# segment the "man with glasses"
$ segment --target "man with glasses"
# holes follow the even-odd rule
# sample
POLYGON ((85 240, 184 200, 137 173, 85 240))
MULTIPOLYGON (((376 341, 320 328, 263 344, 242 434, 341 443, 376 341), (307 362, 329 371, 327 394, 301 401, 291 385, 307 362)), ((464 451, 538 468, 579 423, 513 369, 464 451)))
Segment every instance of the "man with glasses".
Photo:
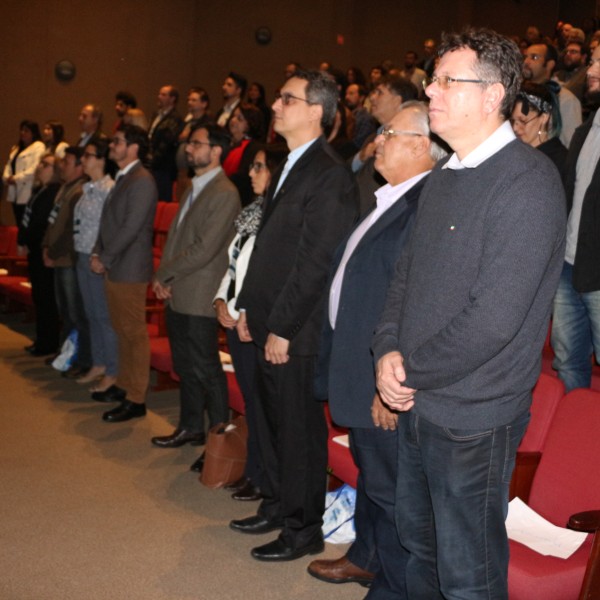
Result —
POLYGON ((386 182, 374 168, 376 144, 375 137, 382 129, 384 124, 389 122, 398 111, 403 102, 417 99, 419 93, 415 85, 403 77, 389 75, 384 77, 370 94, 370 108, 371 114, 380 125, 376 133, 374 133, 365 140, 360 150, 352 159, 352 169, 357 175, 357 181, 360 192, 360 211, 362 215, 371 208, 375 191, 386 182))
POLYGON ((409 237, 417 210, 418 199, 429 172, 445 152, 429 138, 428 110, 424 102, 408 101, 376 137, 375 167, 388 183, 375 192, 376 203, 336 252, 330 277, 329 308, 322 335, 316 392, 328 400, 334 423, 350 428, 350 447, 359 470, 355 518, 356 540, 341 559, 312 561, 307 570, 318 579, 333 583, 355 582, 370 586, 370 597, 403 597, 405 552, 400 544, 394 523, 395 485, 397 466, 397 414, 382 403, 376 391, 372 356, 370 349, 372 334, 385 301, 386 291, 397 261, 409 237))
POLYGON ((189 443, 196 445, 205 444, 204 412, 207 408, 210 427, 228 420, 228 401, 226 377, 219 358, 218 341, 218 326, 213 307, 213 301, 228 262, 227 249, 234 235, 234 220, 240 210, 239 193, 220 167, 229 150, 230 138, 226 131, 216 125, 199 125, 193 127, 185 147, 187 162, 194 172, 194 176, 169 230, 159 267, 154 276, 153 289, 157 297, 167 302, 165 315, 174 368, 180 379, 180 414, 178 424, 173 434, 152 438, 152 444, 162 448, 174 448, 189 443))
POLYGON ((562 86, 571 91, 583 104, 586 87, 586 77, 588 52, 582 42, 574 41, 568 43, 563 56, 563 69, 556 72, 554 77, 562 86))
MULTIPOLYGON (((558 61, 558 53, 554 46, 544 43, 530 45, 524 56, 523 69, 523 78, 539 84, 547 84, 550 80, 558 61)), ((562 123, 561 132, 559 138, 563 145, 568 148, 574 131, 582 123, 582 114, 581 103, 571 91, 563 87, 558 91, 559 106, 562 123)))
POLYGON ((242 312, 237 326, 241 341, 253 341, 257 345, 256 414, 260 456, 264 471, 260 489, 264 498, 255 516, 230 522, 233 529, 244 533, 257 534, 283 529, 277 540, 252 549, 252 557, 266 561, 283 561, 321 552, 324 546, 321 529, 326 487, 327 431, 322 405, 315 401, 313 385, 314 368, 326 299, 325 288, 333 251, 352 224, 358 212, 357 191, 350 171, 326 142, 322 132, 334 120, 338 97, 337 84, 326 74, 314 71, 297 71, 283 86, 273 106, 275 131, 285 138, 290 151, 287 161, 275 172, 266 197, 262 222, 237 304, 242 312))
POLYGON ((490 30, 474 29, 445 36, 440 49, 440 62, 426 92, 430 99, 430 129, 448 143, 455 153, 434 168, 419 199, 419 209, 410 240, 396 268, 373 341, 379 394, 390 408, 408 414, 398 420, 399 442, 396 494, 396 521, 401 544, 409 553, 406 569, 407 596, 413 600, 507 598, 508 542, 504 523, 507 512, 508 488, 518 445, 528 423, 531 393, 539 375, 552 299, 559 279, 564 249, 565 225, 564 194, 556 167, 541 153, 517 140, 508 121, 520 83, 521 57, 517 44, 490 30))
POLYGON ((145 416, 146 412, 145 400, 149 383, 150 351, 145 315, 146 291, 153 272, 152 253, 153 224, 158 194, 154 178, 142 165, 148 149, 148 135, 142 128, 132 125, 122 125, 115 134, 110 144, 109 156, 119 167, 115 184, 104 204, 97 241, 92 254, 90 264, 92 271, 98 274, 105 274, 105 288, 111 321, 118 339, 119 364, 116 384, 104 392, 97 392, 96 400, 103 401, 120 401, 119 406, 102 414, 105 422, 119 422, 145 416))
MULTIPOLYGON (((598 207, 600 194, 600 112, 596 111, 575 133, 565 165, 565 182, 568 209, 567 242, 562 275, 554 303, 552 334, 552 344, 556 356, 554 365, 567 390, 589 387, 591 383, 592 365, 592 351, 600 358, 600 237, 600 227, 598 207)), ((597 103, 600 99, 600 46, 593 51, 587 74, 588 98, 597 103)))

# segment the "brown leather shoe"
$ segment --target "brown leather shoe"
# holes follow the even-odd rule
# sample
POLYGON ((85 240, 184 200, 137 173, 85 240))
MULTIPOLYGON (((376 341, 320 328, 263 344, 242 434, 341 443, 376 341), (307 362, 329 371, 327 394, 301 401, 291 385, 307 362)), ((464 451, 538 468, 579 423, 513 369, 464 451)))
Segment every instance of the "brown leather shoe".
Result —
POLYGON ((311 562, 307 568, 309 574, 318 579, 326 582, 339 584, 354 582, 366 587, 370 586, 376 574, 367 571, 355 565, 345 556, 335 560, 315 560, 311 562))

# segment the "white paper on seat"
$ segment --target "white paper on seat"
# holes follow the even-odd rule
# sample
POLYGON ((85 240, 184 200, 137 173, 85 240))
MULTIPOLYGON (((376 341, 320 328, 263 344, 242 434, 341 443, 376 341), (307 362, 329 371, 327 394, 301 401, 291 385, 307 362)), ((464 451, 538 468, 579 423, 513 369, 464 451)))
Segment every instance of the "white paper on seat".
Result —
POLYGON ((565 559, 570 557, 584 542, 588 534, 558 527, 549 522, 538 514, 517 497, 510 502, 506 524, 508 538, 523 544, 542 555, 548 555, 565 559))
POLYGON ((333 441, 345 447, 349 448, 349 436, 350 435, 346 434, 345 435, 341 435, 333 437, 332 440, 333 441))

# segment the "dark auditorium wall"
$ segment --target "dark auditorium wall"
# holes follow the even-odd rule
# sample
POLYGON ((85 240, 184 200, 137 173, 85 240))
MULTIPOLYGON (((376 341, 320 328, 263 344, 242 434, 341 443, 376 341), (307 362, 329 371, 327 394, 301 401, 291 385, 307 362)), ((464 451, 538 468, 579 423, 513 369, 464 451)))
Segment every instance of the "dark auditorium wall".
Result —
MULTIPOLYGON (((265 84, 269 98, 281 81, 285 62, 295 59, 310 67, 325 59, 343 68, 356 64, 368 72, 370 66, 386 58, 400 62, 408 49, 420 50, 424 37, 437 37, 442 30, 461 28, 466 23, 491 26, 506 33, 522 33, 531 22, 550 32, 562 9, 559 0, 445 0, 426 2, 404 2, 396 0, 231 0, 101 0, 93 2, 66 0, 2 0, 3 16, 0 26, 0 46, 3 55, 2 92, 0 99, 0 161, 3 165, 16 138, 18 122, 25 117, 42 122, 53 117, 65 123, 69 141, 78 137, 77 115, 84 102, 96 102, 104 108, 106 128, 109 132, 114 121, 114 93, 121 88, 132 90, 148 117, 154 109, 157 90, 162 84, 173 83, 183 92, 179 110, 185 112, 185 92, 191 85, 202 85, 209 91, 216 111, 220 105, 220 84, 229 67, 265 84), (73 61, 78 71, 74 80, 63 84, 54 78, 54 65, 63 58, 73 61), (260 47, 254 40, 255 28, 266 24, 272 30, 272 43, 260 47)), ((3 202, 0 220, 10 221, 10 213, 3 202)))

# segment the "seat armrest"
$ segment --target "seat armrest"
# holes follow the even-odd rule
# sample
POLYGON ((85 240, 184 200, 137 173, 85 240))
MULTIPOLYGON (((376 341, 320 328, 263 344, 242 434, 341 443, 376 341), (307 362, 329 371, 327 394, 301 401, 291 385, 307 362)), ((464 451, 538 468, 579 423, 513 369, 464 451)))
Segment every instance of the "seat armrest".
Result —
POLYGON ((586 511, 575 514, 570 517, 568 524, 568 528, 578 531, 592 533, 596 532, 600 527, 600 510, 596 510, 594 511, 586 511))

